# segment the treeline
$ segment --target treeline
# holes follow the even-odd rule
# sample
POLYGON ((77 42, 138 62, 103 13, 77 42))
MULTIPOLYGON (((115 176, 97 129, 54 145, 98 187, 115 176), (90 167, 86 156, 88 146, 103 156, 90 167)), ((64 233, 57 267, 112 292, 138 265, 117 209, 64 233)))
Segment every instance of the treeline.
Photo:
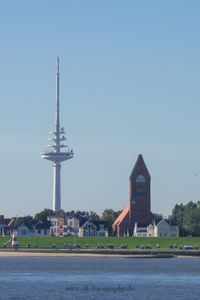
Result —
POLYGON ((104 221, 108 222, 109 228, 111 229, 113 223, 117 217, 121 212, 122 211, 115 211, 112 209, 105 209, 101 215, 99 215, 95 212, 93 211, 87 212, 89 211, 67 211, 61 210, 55 213, 53 210, 49 209, 44 209, 44 210, 40 212, 35 214, 35 216, 28 215, 23 217, 16 217, 14 224, 16 226, 20 225, 24 222, 27 226, 31 226, 34 222, 47 222, 47 218, 50 216, 54 216, 58 215, 61 217, 75 217, 82 223, 86 222, 87 220, 100 221, 104 221))
MULTIPOLYGON (((172 211, 172 214, 168 218, 164 218, 161 214, 154 214, 156 223, 158 222, 163 218, 171 225, 178 225, 180 232, 180 236, 200 236, 200 200, 196 203, 191 201, 186 204, 176 204, 172 211)), ((66 212, 62 210, 58 212, 59 216, 67 217, 74 217, 78 218, 81 225, 88 220, 101 220, 107 222, 110 230, 112 229, 112 225, 113 223, 121 212, 122 211, 116 211, 112 209, 105 209, 101 215, 100 215, 93 211, 87 212, 89 211, 66 211, 66 212)), ((24 217, 17 217, 15 220, 15 225, 19 225, 23 223, 30 226, 36 221, 46 222, 48 216, 52 216, 56 214, 50 209, 45 209, 34 216, 35 217, 29 215, 24 217)))
POLYGON ((200 236, 200 200, 196 203, 195 203, 191 201, 186 204, 179 204, 181 205, 176 204, 171 214, 168 219, 170 224, 173 225, 178 225, 179 227, 181 237, 182 236, 189 236, 187 235, 196 236, 200 236))

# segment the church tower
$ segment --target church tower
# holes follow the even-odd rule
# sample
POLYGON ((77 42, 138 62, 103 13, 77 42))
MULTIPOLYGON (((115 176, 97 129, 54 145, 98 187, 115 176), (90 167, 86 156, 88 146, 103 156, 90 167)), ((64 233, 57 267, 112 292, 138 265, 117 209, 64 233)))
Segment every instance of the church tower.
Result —
POLYGON ((152 216, 151 212, 150 193, 151 193, 150 188, 150 184, 151 178, 147 168, 143 159, 142 155, 140 154, 133 169, 129 178, 130 190, 130 214, 129 212, 130 223, 131 227, 135 225, 135 222, 142 226, 147 226, 152 220, 151 221, 152 216))
POLYGON ((139 227, 145 227, 149 225, 153 221, 154 217, 151 211, 151 192, 150 188, 151 178, 145 163, 141 154, 138 157, 134 167, 130 175, 129 180, 129 200, 128 204, 121 213, 118 217, 113 224, 113 228, 114 234, 118 236, 125 235, 132 235, 136 222, 139 227))

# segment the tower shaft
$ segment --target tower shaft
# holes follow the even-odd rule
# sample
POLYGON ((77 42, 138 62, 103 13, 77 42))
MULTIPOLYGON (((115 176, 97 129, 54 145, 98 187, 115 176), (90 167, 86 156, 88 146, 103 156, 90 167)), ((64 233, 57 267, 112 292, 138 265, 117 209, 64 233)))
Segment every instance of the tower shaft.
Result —
POLYGON ((61 162, 69 159, 73 158, 73 150, 69 151, 62 151, 62 149, 68 147, 63 143, 66 139, 64 134, 65 134, 63 126, 60 130, 60 92, 59 87, 60 83, 59 60, 58 56, 57 58, 56 77, 56 105, 55 124, 55 128, 53 132, 50 132, 54 135, 53 136, 50 140, 53 144, 46 146, 51 148, 51 150, 49 151, 44 152, 41 154, 41 158, 49 160, 53 162, 54 171, 53 180, 53 211, 57 211, 61 209, 61 162))
POLYGON ((56 211, 61 210, 61 175, 61 164, 59 163, 54 163, 53 167, 54 167, 53 185, 53 211, 56 211))

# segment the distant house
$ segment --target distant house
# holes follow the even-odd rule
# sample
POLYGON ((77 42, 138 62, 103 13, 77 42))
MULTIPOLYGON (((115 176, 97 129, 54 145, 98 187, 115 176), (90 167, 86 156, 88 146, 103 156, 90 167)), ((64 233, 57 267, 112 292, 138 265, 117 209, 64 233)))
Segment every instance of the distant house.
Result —
POLYGON ((19 225, 16 229, 18 237, 19 236, 28 236, 33 235, 33 228, 23 223, 24 224, 19 225))
POLYGON ((80 237, 87 236, 102 236, 107 237, 108 235, 108 223, 104 221, 95 221, 87 220, 79 229, 79 235, 80 237))
POLYGON ((135 224, 134 231, 134 237, 178 237, 179 235, 179 227, 177 226, 172 226, 167 223, 164 219, 163 219, 156 224, 155 225, 155 221, 153 224, 149 224, 147 227, 143 226, 138 226, 136 222, 135 224))
POLYGON ((163 218, 161 221, 160 221, 156 224, 150 224, 147 228, 148 236, 157 237, 179 237, 179 227, 177 226, 172 226, 167 223, 163 218))
POLYGON ((12 230, 12 225, 14 222, 14 218, 4 218, 4 216, 2 215, 0 215, 0 236, 10 235, 12 230))
POLYGON ((48 221, 44 222, 40 221, 36 223, 33 228, 34 230, 34 235, 37 236, 49 236, 50 234, 50 229, 51 223, 48 221))
POLYGON ((50 231, 50 235, 57 236, 61 236, 59 237, 66 236, 77 236, 79 231, 79 221, 77 218, 73 217, 59 217, 53 216, 48 218, 48 219, 51 223, 50 231))
POLYGON ((138 226, 137 222, 136 222, 134 227, 133 236, 136 237, 147 237, 148 235, 147 227, 145 226, 138 226))
POLYGON ((50 222, 43 222, 39 221, 41 222, 35 222, 31 225, 28 225, 24 223, 20 225, 16 228, 18 236, 49 236, 50 234, 50 222))

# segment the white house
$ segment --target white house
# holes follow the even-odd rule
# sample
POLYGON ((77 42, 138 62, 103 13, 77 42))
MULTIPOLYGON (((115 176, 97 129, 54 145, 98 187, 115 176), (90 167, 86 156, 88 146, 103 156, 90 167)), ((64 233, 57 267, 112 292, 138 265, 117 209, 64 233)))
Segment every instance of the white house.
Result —
POLYGON ((179 227, 177 226, 172 226, 167 223, 163 218, 161 221, 160 221, 156 224, 150 224, 147 228, 147 232, 148 236, 157 237, 179 237, 179 227))
POLYGON ((137 223, 135 223, 133 234, 134 237, 147 237, 148 235, 147 231, 147 227, 139 227, 137 223))
POLYGON ((137 223, 135 223, 134 232, 133 236, 136 237, 178 237, 179 235, 179 227, 177 226, 172 226, 167 223, 163 218, 161 221, 160 221, 156 224, 150 224, 146 227, 139 227, 137 223))

